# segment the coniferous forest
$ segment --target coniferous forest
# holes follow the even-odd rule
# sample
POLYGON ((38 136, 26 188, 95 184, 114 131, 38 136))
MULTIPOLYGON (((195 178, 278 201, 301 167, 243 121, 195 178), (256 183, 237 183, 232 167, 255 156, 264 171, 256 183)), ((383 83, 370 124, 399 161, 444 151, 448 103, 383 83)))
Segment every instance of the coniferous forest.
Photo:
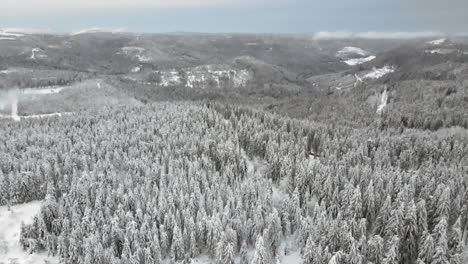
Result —
POLYGON ((141 106, 111 106, 102 111, 86 110, 77 115, 17 122, 0 122, 0 143, 0 205, 14 205, 36 200, 44 200, 41 210, 32 223, 22 225, 20 239, 21 247, 29 252, 47 252, 67 264, 83 263, 110 264, 190 263, 195 257, 206 256, 215 263, 230 264, 255 264, 278 263, 289 252, 298 251, 305 264, 354 264, 373 263, 462 264, 464 247, 468 232, 468 145, 465 131, 460 128, 444 128, 436 131, 383 127, 378 116, 372 125, 355 127, 338 124, 295 119, 243 106, 219 103, 178 102, 174 103, 151 103, 141 106))

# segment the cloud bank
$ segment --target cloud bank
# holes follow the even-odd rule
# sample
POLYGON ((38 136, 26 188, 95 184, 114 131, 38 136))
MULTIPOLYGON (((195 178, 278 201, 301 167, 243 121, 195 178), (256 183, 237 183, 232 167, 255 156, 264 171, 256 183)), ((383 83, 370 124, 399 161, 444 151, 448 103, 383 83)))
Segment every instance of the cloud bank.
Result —
POLYGON ((363 32, 359 32, 337 31, 333 32, 325 31, 321 31, 323 32, 318 32, 313 35, 314 39, 343 39, 356 38, 379 39, 406 39, 428 37, 432 37, 444 35, 443 33, 432 31, 408 32, 379 32, 375 31, 363 32))

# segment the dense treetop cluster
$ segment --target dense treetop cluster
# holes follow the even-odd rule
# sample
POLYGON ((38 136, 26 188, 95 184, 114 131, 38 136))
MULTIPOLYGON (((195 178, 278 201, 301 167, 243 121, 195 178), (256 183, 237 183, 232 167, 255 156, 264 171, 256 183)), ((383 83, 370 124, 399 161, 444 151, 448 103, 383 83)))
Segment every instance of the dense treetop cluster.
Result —
POLYGON ((468 141, 454 129, 439 133, 378 127, 359 128, 292 119, 249 109, 220 104, 159 103, 142 106, 115 107, 99 111, 87 111, 59 118, 0 123, 0 204, 5 205, 45 199, 41 212, 31 225, 23 225, 20 241, 24 248, 32 252, 43 250, 60 257, 62 263, 165 263, 184 262, 201 255, 208 255, 217 263, 275 263, 291 250, 299 248, 304 263, 383 263, 387 264, 406 263, 462 263, 461 255, 468 228, 468 202, 467 183, 468 141))

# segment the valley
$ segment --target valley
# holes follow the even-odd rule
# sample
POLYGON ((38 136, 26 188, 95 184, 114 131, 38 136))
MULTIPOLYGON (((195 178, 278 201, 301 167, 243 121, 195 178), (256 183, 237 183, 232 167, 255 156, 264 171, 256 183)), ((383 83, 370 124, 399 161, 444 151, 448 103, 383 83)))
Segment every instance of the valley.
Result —
POLYGON ((308 34, 221 34, 187 33, 145 34, 93 29, 69 34, 34 34, 0 31, 0 264, 59 263, 158 263, 315 264, 324 263, 465 263, 468 232, 467 168, 468 159, 468 38, 441 36, 427 38, 395 39, 356 38, 318 39, 308 34))

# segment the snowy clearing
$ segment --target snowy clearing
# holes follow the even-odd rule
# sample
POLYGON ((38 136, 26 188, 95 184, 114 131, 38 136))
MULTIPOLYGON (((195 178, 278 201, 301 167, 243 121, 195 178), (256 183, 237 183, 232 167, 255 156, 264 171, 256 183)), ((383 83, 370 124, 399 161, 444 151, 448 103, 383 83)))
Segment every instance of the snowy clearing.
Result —
POLYGON ((363 56, 367 56, 368 54, 368 52, 362 49, 357 47, 347 46, 337 52, 337 55, 354 54, 360 55, 363 56))
POLYGON ((344 62, 349 65, 352 66, 358 65, 363 63, 368 62, 376 58, 376 56, 367 56, 369 57, 360 58, 345 60, 344 62))
POLYGON ((433 41, 429 41, 426 43, 433 45, 440 45, 444 43, 444 41, 445 43, 447 39, 445 38, 440 38, 442 39, 431 40, 433 41))
POLYGON ((388 96, 387 90, 386 90, 382 93, 381 100, 381 101, 377 109, 376 113, 379 114, 380 114, 387 104, 388 96))
POLYGON ((40 211, 41 203, 40 201, 35 201, 27 203, 12 206, 10 211, 7 210, 7 206, 0 206, 0 263, 10 264, 8 263, 25 264, 40 264, 48 262, 51 263, 58 263, 58 258, 52 257, 48 257, 47 253, 43 252, 36 254, 30 254, 26 251, 23 251, 19 241, 20 230, 22 221, 26 224, 32 223, 33 217, 40 211))
POLYGON ((378 79, 389 73, 390 73, 394 72, 394 68, 390 66, 385 66, 382 68, 374 68, 373 71, 370 72, 363 76, 364 79, 378 79))
POLYGON ((51 87, 49 88, 30 88, 22 89, 19 91, 23 94, 28 95, 42 95, 53 94, 61 92, 64 88, 65 87, 59 87, 55 88, 51 87))

